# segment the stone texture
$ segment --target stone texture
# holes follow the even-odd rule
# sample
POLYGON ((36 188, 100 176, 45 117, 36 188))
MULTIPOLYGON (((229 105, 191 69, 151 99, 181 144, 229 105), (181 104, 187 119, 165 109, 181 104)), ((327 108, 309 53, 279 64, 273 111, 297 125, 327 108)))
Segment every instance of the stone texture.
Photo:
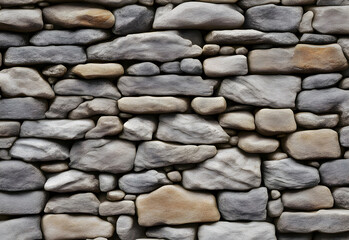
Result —
POLYGON ((99 215, 104 216, 123 215, 121 214, 131 215, 135 215, 135 205, 133 201, 128 200, 124 200, 122 201, 110 202, 108 201, 102 202, 99 207, 99 215))
POLYGON ((0 32, 0 48, 5 48, 19 46, 23 46, 27 44, 28 44, 27 38, 26 38, 24 34, 20 34, 8 32, 0 32))
POLYGON ((340 142, 341 146, 344 147, 349 147, 349 126, 345 127, 344 127, 339 130, 340 142))
POLYGON ((123 127, 121 120, 116 116, 103 116, 99 118, 97 122, 96 127, 90 130, 85 134, 85 138, 101 138, 107 136, 113 136, 118 134, 122 131, 123 127))
POLYGON ((318 34, 310 33, 307 33, 303 34, 300 40, 300 43, 315 44, 327 44, 336 43, 337 41, 337 37, 332 35, 318 34))
POLYGON ((239 137, 238 146, 240 148, 246 152, 251 153, 271 153, 275 151, 279 146, 279 141, 275 139, 269 138, 264 137, 256 133, 252 132, 242 132, 237 136, 239 137))
POLYGON ((334 85, 342 79, 342 75, 338 73, 329 73, 327 74, 319 74, 310 76, 303 79, 302 84, 302 88, 305 89, 323 88, 330 87, 334 85))
POLYGON ((42 13, 40 9, 4 9, 0 10, 0 30, 20 32, 33 32, 41 30, 43 28, 43 24, 42 13))
POLYGON ((343 187, 339 188, 335 188, 332 193, 334 199, 335 205, 336 206, 342 208, 349 209, 349 188, 347 187, 343 187))
POLYGON ((329 6, 327 7, 314 7, 310 8, 314 13, 314 17, 312 25, 314 29, 321 33, 330 34, 349 34, 349 29, 348 25, 349 17, 347 13, 349 10, 349 6, 339 6, 341 7, 333 6, 329 6))
POLYGON ((256 6, 268 4, 273 4, 271 3, 278 4, 282 1, 280 0, 240 0, 238 3, 240 7, 245 8, 250 8, 256 6))
POLYGON ((0 121, 0 137, 6 137, 17 136, 19 135, 20 127, 20 122, 12 121, 0 121))
POLYGON ((282 213, 284 211, 284 207, 280 197, 278 199, 270 201, 267 204, 267 212, 269 217, 279 217, 282 213))
POLYGON ((93 63, 90 63, 86 64, 80 64, 71 69, 72 73, 73 73, 79 77, 86 79, 105 78, 116 78, 124 74, 124 70, 122 65, 115 63, 109 63, 101 64, 93 63))
POLYGON ((253 114, 247 111, 237 111, 235 112, 225 113, 220 115, 219 118, 219 123, 222 127, 235 129, 242 130, 254 130, 255 128, 255 122, 253 114))
POLYGON ((40 167, 41 170, 47 173, 57 173, 65 171, 69 169, 69 167, 67 163, 65 162, 52 162, 54 163, 49 162, 45 162, 41 164, 40 167))
POLYGON ((156 131, 157 125, 156 119, 152 116, 148 116, 144 115, 146 116, 137 116, 130 119, 125 122, 123 126, 123 130, 121 134, 120 133, 120 138, 125 139, 132 141, 149 140, 151 140, 153 136, 153 133, 156 131))
POLYGON ((303 16, 299 25, 298 30, 298 31, 302 33, 306 33, 313 32, 312 21, 313 21, 314 13, 311 11, 307 11, 303 16))
POLYGON ((14 137, 2 137, 4 138, 0 138, 0 148, 2 148, 6 149, 11 148, 11 147, 13 144, 13 142, 18 138, 14 137))
POLYGON ((288 133, 296 131, 297 126, 293 112, 291 109, 269 109, 265 108, 256 112, 255 117, 255 122, 257 131, 264 135, 270 136, 273 135, 288 133))
POLYGON ((45 113, 48 107, 47 105, 47 101, 30 97, 25 97, 21 98, 0 99, 0 119, 11 119, 15 120, 20 119, 41 119, 45 118, 45 113))
POLYGON ((205 74, 209 77, 222 77, 236 75, 246 75, 248 72, 247 59, 245 56, 239 55, 234 55, 232 56, 220 56, 212 58, 207 58, 203 63, 204 70, 205 74))
POLYGON ((114 191, 109 191, 107 194, 107 200, 112 201, 118 201, 124 199, 125 195, 126 195, 123 191, 119 190, 112 190, 114 191))
POLYGON ((148 194, 141 194, 136 200, 137 211, 138 217, 138 221, 141 226, 150 226, 166 224, 172 225, 199 222, 205 222, 218 221, 220 217, 215 200, 214 196, 208 193, 202 193, 192 192, 184 189, 178 185, 167 185, 169 186, 164 186, 148 194))
POLYGON ((42 71, 42 74, 48 77, 61 77, 67 72, 67 68, 63 65, 61 64, 57 64, 59 65, 54 65, 45 67, 42 71))
POLYGON ((123 240, 137 239, 143 237, 145 237, 145 232, 143 228, 138 225, 137 221, 134 217, 125 215, 121 215, 118 219, 116 223, 116 232, 120 239, 123 240))
POLYGON ((201 61, 197 59, 189 58, 184 58, 180 63, 180 69, 185 73, 195 75, 201 75, 202 73, 202 66, 203 68, 201 61))
POLYGON ((227 106, 226 100, 222 97, 195 97, 191 102, 191 106, 195 112, 201 115, 212 115, 224 112, 227 106))
POLYGON ((330 114, 320 115, 314 114, 310 112, 300 112, 294 115, 298 126, 308 129, 321 128, 332 128, 336 126, 338 124, 339 120, 339 115, 337 114, 330 114))
POLYGON ((151 62, 141 62, 143 63, 138 63, 130 66, 127 70, 128 75, 145 76, 149 76, 156 75, 160 74, 160 68, 155 64, 151 62))
POLYGON ((23 217, 5 220, 0 221, 0 236, 1 234, 3 240, 24 239, 22 240, 37 239, 42 239, 42 234, 40 224, 40 217, 38 216, 27 216, 23 217))
POLYGON ((82 102, 78 107, 73 110, 68 114, 68 118, 73 119, 82 119, 91 117, 97 115, 117 115, 119 112, 117 105, 117 101, 112 99, 102 98, 94 98, 93 100, 82 102))
MULTIPOLYGON (((137 2, 137 0, 73 0, 74 2, 91 3, 103 5, 114 8, 117 8, 122 7, 126 5, 133 4, 137 2)), ((62 0, 48 0, 50 2, 58 3, 62 2, 62 0)), ((65 2, 68 0, 63 0, 65 2)))
POLYGON ((50 105, 50 106, 49 110, 45 113, 46 118, 59 118, 57 119, 67 118, 69 112, 78 107, 84 100, 82 97, 75 96, 61 97, 63 96, 58 96, 53 99, 53 100, 50 105))
POLYGON ((338 40, 338 44, 341 46, 344 53, 348 60, 349 58, 349 38, 339 38, 338 40))
POLYGON ((349 172, 347 171, 349 164, 349 163, 348 159, 338 159, 340 160, 329 161, 331 162, 326 162, 322 164, 319 170, 320 171, 321 179, 322 183, 327 186, 344 186, 348 184, 349 184, 349 172))
POLYGON ((116 189, 117 185, 117 177, 115 175, 107 173, 102 173, 98 175, 99 179, 99 187, 101 192, 106 192, 110 191, 114 189, 116 189))

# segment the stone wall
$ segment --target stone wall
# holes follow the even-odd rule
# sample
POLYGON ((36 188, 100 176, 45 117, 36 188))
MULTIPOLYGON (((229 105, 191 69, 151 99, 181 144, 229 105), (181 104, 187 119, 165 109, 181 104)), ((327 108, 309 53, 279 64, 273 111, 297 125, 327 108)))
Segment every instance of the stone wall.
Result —
POLYGON ((0 240, 120 239, 124 240, 151 239, 190 240, 343 240, 349 238, 349 0, 197 0, 45 0, 0 0, 0 96, 0 240))

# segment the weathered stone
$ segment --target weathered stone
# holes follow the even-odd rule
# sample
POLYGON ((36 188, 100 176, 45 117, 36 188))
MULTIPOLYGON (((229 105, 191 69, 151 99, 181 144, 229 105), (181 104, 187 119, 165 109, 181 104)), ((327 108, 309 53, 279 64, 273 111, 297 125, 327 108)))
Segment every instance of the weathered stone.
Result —
POLYGON ((335 127, 338 123, 339 122, 339 118, 338 114, 317 115, 309 112, 300 112, 295 114, 295 118, 298 126, 308 129, 323 128, 331 128, 335 127))
POLYGON ((321 210, 314 212, 283 212, 277 222, 277 227, 278 231, 283 232, 292 232, 305 233, 317 231, 327 233, 332 233, 349 231, 349 227, 346 223, 349 219, 349 210, 344 210, 332 209, 330 210, 321 210))
POLYGON ((181 164, 196 163, 201 162, 205 160, 214 156, 218 152, 214 146, 204 145, 194 146, 196 145, 182 145, 157 141, 147 141, 149 142, 144 142, 139 145, 135 160, 135 170, 138 171, 145 169, 151 169, 155 168, 164 167, 176 164, 181 164))
POLYGON ((349 58, 349 38, 339 38, 338 40, 338 44, 341 46, 344 53, 348 60, 349 58))
POLYGON ((116 78, 124 74, 124 70, 122 65, 115 63, 107 63, 103 64, 93 63, 90 63, 86 64, 81 64, 76 66, 71 70, 74 74, 78 76, 86 79, 103 78, 116 78))
POLYGON ((14 144, 10 151, 10 154, 12 157, 22 159, 29 162, 38 161, 49 161, 64 160, 69 158, 69 147, 57 141, 51 140, 32 138, 19 138, 14 144))
POLYGON ((261 161, 258 155, 247 154, 237 148, 231 148, 229 149, 224 149, 218 150, 218 153, 214 157, 203 162, 193 169, 183 171, 183 179, 182 183, 185 188, 190 189, 224 190, 222 189, 233 190, 248 190, 254 188, 259 187, 261 183, 261 174, 260 169, 261 161))
POLYGON ((137 238, 145 237, 145 232, 143 228, 138 225, 137 220, 137 219, 131 216, 123 215, 121 215, 118 219, 116 223, 116 232, 119 238, 122 240, 139 239, 137 238))
POLYGON ((145 76, 149 76, 156 75, 160 74, 160 68, 155 64, 151 62, 141 62, 143 63, 138 63, 130 66, 127 70, 128 75, 145 76))
POLYGON ((314 17, 312 25, 314 29, 321 33, 330 34, 349 34, 349 29, 348 25, 349 19, 348 13, 349 9, 349 6, 339 6, 341 7, 333 6, 326 7, 313 7, 309 9, 314 12, 314 17))
POLYGON ((299 44, 294 47, 288 48, 275 48, 259 50, 254 50, 250 51, 248 59, 249 69, 251 73, 271 73, 275 74, 280 73, 280 74, 299 73, 312 73, 331 72, 344 70, 348 67, 348 63, 339 44, 318 45, 299 44))
POLYGON ((269 189, 273 189, 282 190, 286 188, 291 189, 299 189, 313 187, 317 185, 320 181, 319 171, 315 168, 298 163, 290 158, 286 158, 288 159, 265 161, 263 161, 263 179, 265 186, 269 189))
POLYGON ((2 137, 4 138, 0 138, 0 148, 2 149, 6 149, 11 148, 11 147, 16 139, 18 138, 16 137, 2 137))
POLYGON ((219 221, 212 224, 204 224, 200 226, 198 232, 198 236, 200 240, 209 240, 214 239, 227 240, 231 239, 232 236, 236 237, 236 240, 252 240, 256 239, 263 240, 276 240, 275 232, 275 228, 273 224, 265 222, 251 222, 247 223, 239 222, 231 222, 219 221))
POLYGON ((154 95, 158 96, 167 95, 204 96, 211 96, 213 93, 213 87, 211 83, 203 79, 199 76, 186 76, 174 75, 164 75, 144 77, 138 77, 124 76, 120 78, 117 85, 121 92, 123 96, 146 95, 154 95))
POLYGON ((102 98, 94 98, 93 100, 82 102, 78 107, 73 110, 68 114, 68 118, 73 119, 79 119, 88 118, 92 116, 99 115, 117 115, 119 112, 117 105, 117 101, 112 99, 102 98))
POLYGON ((195 240, 196 234, 196 229, 195 227, 190 225, 185 225, 187 226, 163 226, 155 227, 151 228, 146 231, 146 235, 149 237, 162 238, 168 238, 174 240, 195 240))
POLYGON ((236 112, 225 113, 220 115, 219 116, 219 124, 223 127, 227 128, 231 128, 241 130, 254 130, 255 128, 255 123, 254 116, 250 112, 244 111, 238 111, 236 112))
POLYGON ((208 193, 201 193, 188 191, 178 185, 167 185, 169 186, 164 186, 148 194, 139 195, 136 200, 137 211, 138 217, 138 221, 141 226, 152 226, 164 224, 172 225, 189 223, 200 222, 206 222, 217 221, 220 217, 214 196, 208 193))
POLYGON ((98 175, 99 179, 99 187, 101 192, 107 192, 112 190, 116 188, 117 186, 117 178, 114 174, 102 173, 98 175))
POLYGON ((238 136, 239 137, 238 146, 240 148, 246 152, 251 153, 270 153, 275 151, 279 146, 279 141, 275 139, 270 138, 266 138, 256 133, 252 132, 240 132, 238 136))
POLYGON ((45 162, 40 165, 40 169, 45 172, 50 173, 57 173, 65 171, 69 169, 69 167, 67 163, 65 162, 45 162))
POLYGON ((293 76, 269 75, 268 76, 262 75, 249 75, 247 76, 239 76, 223 80, 219 90, 219 95, 223 96, 238 103, 247 104, 257 106, 268 106, 274 108, 282 108, 295 107, 295 101, 297 93, 301 90, 301 78, 293 76))
POLYGON ((125 122, 123 127, 123 131, 120 135, 120 138, 125 139, 132 141, 148 140, 152 140, 153 134, 156 130, 157 126, 157 123, 155 118, 151 116, 137 116, 130 119, 125 122))
MULTIPOLYGON (((136 0, 73 0, 69 2, 75 1, 73 2, 80 2, 97 4, 104 5, 108 7, 115 8, 123 7, 123 6, 136 3, 138 1, 136 0)), ((67 2, 67 0, 47 0, 50 2, 55 2, 60 3, 64 1, 65 2, 67 2)))
POLYGON ((4 9, 0 10, 0 30, 12 31, 19 32, 33 32, 41 30, 43 27, 42 13, 40 9, 4 9))
POLYGON ((267 207, 267 212, 269 217, 279 217, 282 213, 284 211, 284 207, 280 197, 276 200, 273 200, 268 202, 267 207))
POLYGON ((91 60, 110 61, 123 60, 139 60, 158 61, 163 62, 172 61, 179 58, 190 57, 195 57, 201 55, 202 50, 198 45, 193 45, 191 41, 181 37, 177 31, 166 31, 164 32, 153 32, 134 34, 130 34, 124 37, 117 38, 113 41, 92 46, 87 49, 88 59, 91 60))
POLYGON ((202 73, 202 65, 200 60, 191 58, 184 58, 180 63, 180 69, 185 73, 195 75, 201 75, 202 73))
POLYGON ((334 158, 338 158, 341 156, 341 152, 338 139, 338 133, 330 129, 320 129, 318 130, 313 130, 299 131, 291 134, 287 136, 283 144, 283 148, 289 155, 298 160, 323 159, 334 158))
POLYGON ((227 106, 227 104, 224 98, 222 97, 195 97, 191 102, 191 107, 193 108, 195 112, 201 115, 212 115, 224 112, 227 106))
POLYGON ((1 234, 3 240, 24 239, 22 240, 31 239, 42 239, 42 234, 40 224, 40 217, 38 216, 25 216, 27 217, 23 217, 0 221, 0 236, 1 234))
POLYGON ((43 69, 42 74, 49 77, 61 77, 67 72, 67 68, 63 65, 61 64, 57 64, 59 65, 54 65, 46 67, 43 69))
POLYGON ((126 195, 123 191, 119 190, 112 190, 114 191, 109 191, 107 194, 107 200, 112 201, 118 201, 124 199, 125 195, 126 195))
POLYGON ((118 134, 122 131, 123 127, 121 120, 116 116, 103 116, 99 118, 97 122, 96 127, 90 130, 85 134, 85 138, 101 138, 105 136, 113 136, 118 134))
POLYGON ((106 40, 112 35, 105 30, 97 29, 80 29, 78 30, 44 30, 37 33, 32 37, 30 39, 30 43, 34 45, 40 46, 57 45, 85 45, 94 44, 101 41, 106 40))
POLYGON ((86 56, 85 52, 83 48, 78 46, 45 46, 41 47, 35 46, 25 46, 21 47, 11 47, 6 51, 4 59, 4 64, 7 66, 25 65, 46 64, 75 64, 84 63, 86 60, 86 56))
POLYGON ((12 121, 0 121, 0 137, 6 137, 17 136, 19 135, 20 127, 20 122, 12 121))
POLYGON ((349 147, 349 126, 345 127, 344 127, 339 130, 340 140, 340 142, 341 146, 345 147, 349 147))
POLYGON ((51 175, 47 180, 44 187, 45 191, 58 192, 62 193, 64 192, 87 191, 94 191, 92 192, 98 191, 98 180, 94 175, 75 170, 69 170, 64 172, 51 175))
POLYGON ((26 38, 24 34, 20 34, 8 32, 0 32, 0 48, 6 48, 10 47, 23 46, 28 44, 27 38, 26 38))
POLYGON ((45 113, 48 107, 47 101, 30 97, 25 97, 23 98, 18 98, 0 99, 0 119, 12 119, 10 120, 19 119, 41 119, 45 118, 45 113))
POLYGON ((349 188, 347 187, 342 187, 340 188, 335 188, 332 193, 333 197, 334 197, 335 205, 338 207, 342 208, 349 209, 349 188))
POLYGON ((269 109, 265 108, 256 112, 255 117, 255 122, 257 129, 257 131, 264 135, 271 136, 269 135, 274 135, 288 133, 296 131, 297 127, 293 112, 291 109, 269 109))
POLYGON ((74 96, 68 96, 66 97, 58 96, 56 97, 55 97, 51 104, 49 109, 45 114, 46 118, 67 118, 69 112, 76 108, 83 102, 83 98, 82 97, 74 96))
POLYGON ((229 141, 229 137, 217 122, 211 119, 205 119, 195 114, 172 114, 170 115, 160 115, 158 129, 156 133, 156 137, 161 140, 166 141, 173 141, 188 144, 206 144, 223 143, 229 141))
POLYGON ((98 139, 96 140, 88 140, 77 142, 72 146, 70 153, 70 167, 73 168, 85 171, 97 171, 115 173, 113 174, 120 173, 130 171, 133 167, 135 157, 136 153, 136 149, 133 143, 127 141, 121 140, 98 139))
POLYGON ((13 160, 7 161, 0 161, 0 191, 18 191, 35 190, 43 188, 46 180, 44 176, 39 169, 30 164, 21 161, 13 160))
POLYGON ((207 58, 203 63, 204 70, 205 74, 209 77, 222 77, 236 75, 246 75, 248 72, 247 59, 245 56, 239 55, 235 55, 233 56, 222 56, 211 58, 207 58))
POLYGON ((42 219, 42 229, 44 236, 46 240, 83 239, 89 238, 104 237, 108 238, 112 236, 115 230, 112 224, 99 218, 95 216, 85 216, 62 214, 46 214, 42 219))
POLYGON ((115 17, 116 22, 113 28, 113 33, 117 35, 126 35, 132 33, 147 32, 152 28, 152 24, 154 19, 154 9, 143 6, 137 5, 129 5, 121 8, 116 9, 113 13, 115 17))
POLYGON ((121 214, 131 215, 135 215, 135 205, 133 201, 126 200, 122 200, 124 201, 110 202, 106 201, 101 203, 99 207, 99 215, 104 216, 123 215, 121 214))
POLYGON ((259 188, 253 189, 247 192, 231 192, 227 191, 219 192, 217 198, 219 210, 222 215, 222 218, 229 221, 246 220, 250 221, 255 220, 265 220, 267 215, 266 207, 268 200, 268 195, 267 188, 263 187, 259 188))
POLYGON ((307 11, 303 16, 299 25, 298 30, 301 33, 307 33, 312 32, 314 31, 312 26, 313 16, 314 18, 314 13, 311 11, 307 11))
POLYGON ((328 162, 323 163, 319 169, 322 183, 327 186, 344 186, 349 184, 349 172, 347 171, 349 164, 349 163, 348 159, 339 159, 341 160, 336 160, 328 162))
MULTIPOLYGON (((220 50, 220 46, 216 44, 206 44, 203 46, 203 50, 202 55, 207 56, 213 56, 218 55, 218 54, 220 50)), ((207 39, 206 40, 207 42, 207 39)))
POLYGON ((336 43, 338 38, 332 35, 318 34, 304 33, 306 34, 303 34, 300 40, 300 43, 315 44, 327 44, 336 43))
POLYGON ((342 75, 338 73, 330 73, 328 74, 319 74, 310 76, 303 79, 302 84, 302 88, 305 89, 324 88, 329 87, 334 85, 342 79, 342 75))

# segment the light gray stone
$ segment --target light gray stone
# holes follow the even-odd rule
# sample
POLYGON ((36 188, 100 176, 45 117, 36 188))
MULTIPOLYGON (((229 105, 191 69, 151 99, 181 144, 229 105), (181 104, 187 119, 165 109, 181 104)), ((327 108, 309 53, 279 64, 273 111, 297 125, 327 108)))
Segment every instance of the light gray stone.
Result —
POLYGON ((76 108, 82 103, 84 99, 82 97, 74 96, 56 96, 50 105, 50 106, 49 110, 45 113, 46 118, 58 118, 60 119, 67 118, 69 112, 76 108))
POLYGON ((330 6, 326 7, 313 7, 309 9, 314 12, 314 17, 312 25, 314 29, 321 33, 330 34, 349 34, 349 28, 348 24, 349 20, 349 15, 347 14, 349 10, 349 6, 330 6))
POLYGON ((300 43, 315 44, 327 44, 336 43, 338 38, 332 35, 318 34, 310 33, 306 33, 304 34, 303 34, 300 40, 300 43))
POLYGON ((112 190, 116 188, 117 186, 117 179, 115 175, 106 173, 102 173, 98 175, 99 179, 99 187, 101 192, 107 192, 112 190))
POLYGON ((336 206, 342 208, 349 209, 349 188, 347 187, 342 187, 340 188, 335 188, 332 193, 335 203, 336 206))
POLYGON ((33 32, 41 30, 43 28, 43 24, 42 13, 40 9, 1 9, 0 12, 0 30, 12 31, 19 32, 33 32))
POLYGON ((190 58, 184 58, 180 63, 180 69, 185 73, 195 75, 201 75, 202 73, 202 65, 200 61, 201 60, 190 58))
POLYGON ((330 87, 334 85, 339 82, 342 78, 342 75, 338 73, 330 73, 326 74, 319 74, 310 76, 303 79, 302 84, 302 88, 305 89, 323 88, 330 87))
POLYGON ((118 134, 122 131, 123 127, 121 120, 116 116, 101 116, 98 120, 95 128, 94 128, 90 130, 85 134, 85 138, 101 138, 105 136, 113 136, 118 134))
POLYGON ((160 74, 160 68, 155 64, 151 62, 141 62, 143 63, 139 63, 131 65, 127 70, 128 75, 145 76, 149 76, 156 75, 160 74))
POLYGON ((42 234, 40 224, 40 216, 26 216, 24 217, 23 217, 0 221, 0 236, 1 234, 3 240, 24 239, 22 240, 38 239, 42 239, 42 234))
POLYGON ((19 135, 20 127, 20 122, 12 121, 0 121, 0 137, 6 137, 17 136, 19 135))
POLYGON ((267 207, 267 212, 269 217, 279 217, 282 213, 284 209, 283 202, 282 204, 281 198, 277 198, 279 199, 273 200, 268 202, 267 207))
POLYGON ((274 3, 272 4, 278 4, 282 1, 280 0, 240 0, 237 4, 243 8, 248 8, 260 5, 270 4, 274 3))
POLYGON ((170 239, 173 240, 195 240, 196 234, 196 226, 186 225, 184 226, 162 226, 151 228, 146 231, 146 235, 149 237, 170 239))
POLYGON ((126 121, 124 124, 122 133, 120 134, 120 138, 125 139, 132 141, 148 140, 152 140, 153 134, 156 130, 157 126, 157 122, 155 118, 152 116, 136 116, 126 121))
POLYGON ((136 239, 140 238, 145 237, 145 229, 139 226, 136 218, 131 216, 123 215, 121 215, 118 219, 116 223, 116 232, 118 236, 121 240, 125 240, 136 239))
POLYGON ((21 98, 16 98, 0 99, 0 119, 12 119, 10 120, 19 119, 41 119, 45 118, 45 112, 47 111, 48 107, 47 101, 30 97, 25 97, 21 98))
POLYGON ((325 128, 333 128, 338 124, 339 120, 339 115, 337 114, 330 114, 320 115, 314 114, 310 112, 300 112, 295 114, 295 118, 298 126, 308 129, 325 128))
POLYGON ((68 118, 73 119, 78 119, 89 118, 96 115, 117 115, 119 112, 117 105, 117 101, 112 99, 102 98, 94 98, 94 99, 81 103, 78 107, 73 110, 68 114, 68 118))
POLYGON ((161 72, 166 73, 177 74, 181 74, 182 72, 182 70, 180 68, 180 62, 178 61, 172 61, 174 62, 169 62, 163 63, 160 67, 161 72))
POLYGON ((13 47, 23 46, 28 44, 28 41, 24 34, 20 34, 8 32, 0 32, 0 48, 4 48, 13 47))
POLYGON ((345 127, 344 127, 339 130, 340 140, 340 142, 341 146, 345 147, 349 147, 349 126, 345 127))
POLYGON ((16 139, 18 138, 16 137, 3 137, 1 138, 0 139, 0 148, 3 149, 7 149, 11 147, 16 139))
POLYGON ((99 207, 99 215, 104 216, 123 215, 123 214, 128 215, 135 215, 135 205, 134 201, 126 200, 121 200, 123 201, 112 202, 106 201, 101 203, 99 207))
POLYGON ((246 75, 248 72, 247 59, 245 56, 239 55, 234 55, 232 56, 221 56, 210 58, 205 59, 203 63, 204 70, 205 74, 209 77, 222 77, 236 75, 246 75))
POLYGON ((327 186, 344 186, 348 184, 349 184, 349 173, 347 170, 349 166, 349 162, 348 159, 338 159, 340 160, 336 160, 323 163, 320 167, 319 172, 320 170, 321 179, 322 183, 327 186))
POLYGON ((302 33, 307 33, 312 32, 314 31, 312 26, 313 16, 314 18, 314 13, 311 11, 307 11, 302 17, 301 21, 298 28, 298 31, 302 33))

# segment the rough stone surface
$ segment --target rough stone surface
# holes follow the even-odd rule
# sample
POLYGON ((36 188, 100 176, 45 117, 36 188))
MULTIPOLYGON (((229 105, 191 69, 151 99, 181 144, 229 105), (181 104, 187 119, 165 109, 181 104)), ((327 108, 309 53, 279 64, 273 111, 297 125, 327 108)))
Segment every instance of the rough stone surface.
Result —
POLYGON ((338 123, 339 122, 339 118, 338 114, 330 114, 320 115, 314 114, 310 112, 300 112, 294 115, 298 126, 308 129, 321 128, 331 128, 335 127, 338 123))
POLYGON ((0 234, 4 240, 23 239, 42 239, 42 234, 40 224, 40 217, 38 216, 25 216, 27 217, 22 217, 6 220, 4 220, 0 221, 0 234))
POLYGON ((330 6, 326 7, 314 7, 310 10, 314 12, 314 17, 312 25, 313 25, 314 29, 322 33, 337 34, 349 34, 349 28, 347 24, 349 20, 349 17, 347 13, 349 10, 349 6, 343 6, 339 7, 335 6, 330 6))
POLYGON ((328 162, 323 163, 319 169, 322 183, 326 185, 327 186, 343 186, 349 184, 349 177, 348 179, 349 174, 347 170, 349 163, 348 159, 339 159, 341 160, 336 160, 328 162))
POLYGON ((255 122, 257 131, 266 136, 281 134, 293 132, 297 129, 297 126, 293 112, 291 109, 270 109, 264 108, 255 113, 255 122))
POLYGON ((148 230, 147 229, 146 235, 149 237, 162 238, 166 237, 175 240, 194 240, 196 236, 196 230, 194 226, 187 225, 185 226, 165 226, 155 227, 148 230))
POLYGON ((151 62, 143 62, 141 63, 135 64, 130 66, 127 70, 127 73, 130 75, 143 76, 147 76, 156 75, 160 74, 160 68, 155 64, 151 62))
POLYGON ((120 133, 120 138, 125 139, 132 141, 148 140, 152 140, 153 135, 156 130, 157 126, 157 124, 155 118, 151 116, 145 116, 140 116, 134 117, 126 121, 123 126, 123 130, 121 134, 120 133))
POLYGON ((45 113, 48 107, 47 101, 40 99, 29 97, 25 97, 23 98, 16 98, 0 99, 0 119, 41 119, 45 118, 45 113))
POLYGON ((349 127, 344 127, 339 130, 340 142, 341 146, 345 147, 349 147, 349 127))
POLYGON ((68 118, 73 119, 82 119, 90 117, 97 115, 117 115, 119 112, 116 100, 104 98, 94 98, 93 100, 82 102, 78 107, 73 110, 68 114, 68 118))
POLYGON ((97 122, 96 127, 90 130, 85 134, 85 138, 101 138, 105 136, 113 136, 118 134, 122 131, 123 127, 121 120, 116 116, 103 116, 99 118, 97 122))
POLYGON ((349 209, 349 188, 347 187, 342 187, 340 188, 335 188, 332 193, 334 200, 336 206, 342 208, 349 209))
POLYGON ((123 215, 121 214, 131 215, 135 215, 135 205, 133 201, 127 200, 124 200, 120 201, 112 202, 106 201, 101 203, 99 207, 99 215, 104 216, 123 215))
POLYGON ((66 97, 58 96, 53 99, 53 100, 48 111, 44 115, 48 118, 56 118, 60 119, 67 118, 69 112, 76 108, 82 103, 84 99, 82 97, 74 96, 68 96, 66 97))
POLYGON ((4 9, 0 10, 0 30, 20 32, 33 32, 41 30, 43 28, 43 24, 42 13, 40 9, 4 9))

